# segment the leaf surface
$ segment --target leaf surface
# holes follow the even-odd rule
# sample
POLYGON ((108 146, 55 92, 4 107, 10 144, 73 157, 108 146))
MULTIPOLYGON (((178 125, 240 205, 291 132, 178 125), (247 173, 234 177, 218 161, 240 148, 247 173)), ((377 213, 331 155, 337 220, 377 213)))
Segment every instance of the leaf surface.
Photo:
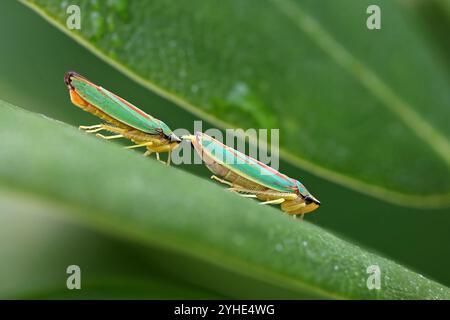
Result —
MULTIPOLYGON (((168 267, 177 270, 178 274, 188 278, 190 261, 203 261, 200 277, 205 277, 219 269, 228 271, 231 286, 240 291, 239 283, 251 282, 255 293, 258 284, 273 289, 271 297, 322 298, 441 299, 450 297, 449 289, 390 261, 340 239, 320 227, 288 217, 276 208, 264 206, 225 191, 223 187, 175 168, 162 165, 111 143, 98 140, 62 123, 20 109, 0 100, 0 138, 2 142, 0 155, 0 184, 1 188, 16 192, 30 203, 29 197, 47 205, 50 214, 68 219, 79 225, 121 240, 138 244, 153 250, 141 250, 142 257, 168 261, 168 267), (366 268, 376 264, 381 270, 381 290, 368 290, 366 268), (170 254, 172 258, 164 259, 164 253, 170 254), (160 253, 155 256, 156 248, 160 253)), ((219 280, 208 282, 213 291, 229 296, 219 280)))

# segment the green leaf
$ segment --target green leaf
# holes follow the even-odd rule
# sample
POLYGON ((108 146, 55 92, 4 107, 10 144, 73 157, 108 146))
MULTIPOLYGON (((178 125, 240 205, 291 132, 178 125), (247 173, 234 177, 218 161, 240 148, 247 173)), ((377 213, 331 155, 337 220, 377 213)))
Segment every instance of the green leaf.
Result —
POLYGON ((404 1, 404 5, 414 14, 418 17, 419 22, 424 32, 424 35, 428 41, 430 46, 435 52, 434 60, 439 60, 446 68, 448 74, 450 71, 450 45, 447 40, 448 38, 447 34, 450 27, 450 2, 446 0, 419 0, 417 1, 404 1))
POLYGON ((82 44, 141 84, 203 118, 222 127, 280 128, 282 156, 290 162, 331 180, 391 202, 420 207, 436 207, 450 205, 450 179, 445 179, 450 169, 450 129, 448 125, 450 94, 448 90, 449 80, 440 63, 436 61, 417 30, 414 17, 409 16, 395 1, 331 1, 259 0, 151 2, 123 1, 80 1, 83 23, 80 31, 69 31, 64 24, 68 16, 58 0, 29 0, 24 2, 82 44), (366 27, 368 4, 379 4, 382 11, 382 30, 370 32, 366 27))
MULTIPOLYGON (((259 205, 255 202, 225 191, 223 187, 175 168, 162 165, 135 152, 124 150, 116 144, 98 140, 62 123, 27 112, 0 100, 0 162, 7 165, 0 166, 0 187, 21 197, 21 202, 28 205, 27 211, 36 211, 36 222, 40 210, 53 217, 66 219, 72 223, 141 247, 137 252, 152 265, 158 265, 161 270, 173 270, 178 276, 191 282, 208 283, 210 290, 238 298, 245 292, 251 296, 321 298, 439 299, 450 298, 450 290, 399 265, 339 239, 326 231, 305 221, 300 221, 287 216, 277 209, 259 205), (381 290, 368 290, 366 268, 371 265, 378 265, 381 272, 381 290), (227 278, 213 277, 216 281, 203 280, 214 275, 225 273, 227 278), (259 291, 262 285, 271 290, 259 291)), ((27 227, 33 229, 36 224, 32 223, 27 227)), ((24 232, 23 237, 31 232, 24 232)))
POLYGON ((0 298, 27 299, 71 298, 84 299, 126 298, 141 299, 214 299, 221 296, 176 279, 172 279, 151 268, 139 255, 136 245, 121 242, 101 235, 64 219, 64 215, 70 214, 67 209, 54 202, 36 201, 35 197, 8 190, 2 185, 0 189, 0 241, 1 245, 0 256, 0 283, 0 298), (66 268, 74 264, 81 267, 81 290, 68 290, 66 286, 67 275, 66 268))

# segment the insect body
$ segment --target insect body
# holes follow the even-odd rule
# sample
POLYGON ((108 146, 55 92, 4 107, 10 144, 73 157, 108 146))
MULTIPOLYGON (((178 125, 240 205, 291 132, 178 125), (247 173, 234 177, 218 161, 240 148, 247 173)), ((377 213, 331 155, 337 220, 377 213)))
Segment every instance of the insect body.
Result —
POLYGON ((246 197, 253 197, 263 201, 262 204, 281 204, 281 209, 285 212, 292 215, 303 214, 310 212, 316 209, 320 206, 320 202, 313 196, 308 191, 298 180, 293 179, 258 161, 238 151, 223 144, 209 136, 200 132, 196 132, 194 136, 190 135, 181 137, 184 139, 190 140, 194 148, 209 169, 214 174, 211 178, 230 186, 230 190, 241 194, 246 197))
POLYGON ((105 89, 92 83, 83 77, 74 72, 67 72, 64 78, 66 84, 69 90, 71 100, 75 105, 107 122, 91 126, 80 126, 80 129, 84 129, 89 133, 97 133, 97 136, 106 139, 125 138, 130 140, 136 144, 126 148, 146 147, 147 150, 144 155, 147 156, 155 152, 159 161, 159 153, 168 152, 169 154, 167 164, 170 164, 170 152, 179 145, 181 141, 164 122, 149 115, 125 100, 105 89), (106 136, 96 132, 102 131, 102 130, 112 132, 116 135, 106 136))

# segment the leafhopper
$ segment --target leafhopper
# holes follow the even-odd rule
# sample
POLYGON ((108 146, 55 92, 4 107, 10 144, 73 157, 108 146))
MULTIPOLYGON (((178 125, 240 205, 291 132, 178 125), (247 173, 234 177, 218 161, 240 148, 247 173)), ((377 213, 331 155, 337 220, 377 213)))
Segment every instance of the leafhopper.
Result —
POLYGON ((64 80, 69 90, 70 96, 72 103, 106 122, 100 124, 88 126, 80 126, 79 128, 84 130, 88 133, 96 133, 96 136, 107 140, 119 138, 127 138, 135 144, 125 148, 133 148, 144 147, 148 150, 143 155, 148 156, 154 152, 158 160, 160 160, 159 154, 167 152, 168 156, 167 164, 170 164, 170 152, 179 145, 181 141, 164 122, 151 116, 125 100, 111 92, 91 82, 75 72, 71 71, 65 74, 64 80), (115 134, 113 135, 105 136, 99 131, 107 131, 115 134))
POLYGON ((216 180, 229 186, 229 190, 240 194, 245 197, 252 197, 262 201, 261 204, 280 204, 283 211, 291 215, 303 215, 316 209, 320 206, 320 202, 306 189, 304 185, 297 180, 287 176, 259 161, 223 144, 215 139, 201 132, 196 132, 195 135, 191 135, 183 136, 182 139, 189 140, 194 148, 210 171, 214 174, 211 178, 216 180))

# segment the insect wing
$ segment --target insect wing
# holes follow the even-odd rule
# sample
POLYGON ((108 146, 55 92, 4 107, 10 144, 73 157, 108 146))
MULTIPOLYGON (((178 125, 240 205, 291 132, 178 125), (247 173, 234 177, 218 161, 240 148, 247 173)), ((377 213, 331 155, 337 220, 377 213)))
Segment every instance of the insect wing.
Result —
POLYGON ((211 137, 203 133, 197 132, 195 138, 194 147, 199 154, 203 159, 210 158, 226 167, 240 176, 271 189, 283 192, 294 192, 296 189, 296 180, 290 178, 267 165, 219 142, 211 137), (201 155, 205 152, 207 156, 201 155))
POLYGON ((71 84, 78 94, 86 101, 115 119, 141 131, 151 134, 158 134, 162 131, 165 135, 170 135, 172 132, 168 126, 164 122, 149 115, 130 103, 107 90, 92 83, 82 77, 72 76, 71 79, 71 84))

